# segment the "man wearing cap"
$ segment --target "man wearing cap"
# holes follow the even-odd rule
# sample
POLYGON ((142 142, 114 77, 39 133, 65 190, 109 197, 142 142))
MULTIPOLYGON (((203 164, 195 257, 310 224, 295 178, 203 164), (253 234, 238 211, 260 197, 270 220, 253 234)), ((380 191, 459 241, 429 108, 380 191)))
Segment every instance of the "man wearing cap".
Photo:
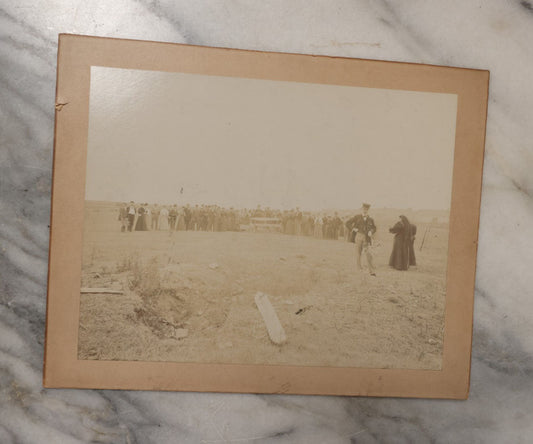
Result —
POLYGON ((346 226, 350 232, 356 233, 355 234, 356 257, 358 270, 362 271, 361 256, 364 250, 367 260, 369 271, 372 276, 375 276, 375 269, 373 263, 373 258, 369 248, 372 244, 372 237, 376 231, 376 226, 372 217, 367 214, 370 207, 369 203, 363 203, 362 208, 362 212, 347 221, 346 226))

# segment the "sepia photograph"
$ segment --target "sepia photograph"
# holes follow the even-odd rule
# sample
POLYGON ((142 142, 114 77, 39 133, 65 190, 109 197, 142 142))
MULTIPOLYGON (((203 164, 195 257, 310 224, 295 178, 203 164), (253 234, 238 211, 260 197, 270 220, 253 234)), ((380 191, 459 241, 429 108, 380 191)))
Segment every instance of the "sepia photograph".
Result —
POLYGON ((457 94, 386 89, 225 76, 91 66, 90 75, 89 114, 77 359, 111 361, 140 361, 440 370, 442 366, 448 244, 457 111, 457 94))

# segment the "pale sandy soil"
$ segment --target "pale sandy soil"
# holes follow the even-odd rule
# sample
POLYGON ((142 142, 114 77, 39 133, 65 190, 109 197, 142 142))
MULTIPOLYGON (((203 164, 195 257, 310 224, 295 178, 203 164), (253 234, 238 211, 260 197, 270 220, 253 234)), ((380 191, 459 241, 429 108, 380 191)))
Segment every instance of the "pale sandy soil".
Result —
MULTIPOLYGON (((82 287, 102 287, 123 290, 123 295, 82 294, 80 304, 79 359, 281 364, 386 368, 440 369, 444 316, 447 231, 445 227, 433 228, 422 251, 416 249, 419 266, 406 272, 391 270, 387 265, 393 238, 383 225, 376 238, 381 245, 374 249, 377 277, 355 272, 354 245, 346 242, 268 233, 143 232, 121 233, 113 214, 101 213, 86 218, 82 279, 82 287), (288 337, 286 344, 276 345, 270 341, 263 321, 254 301, 254 295, 259 291, 268 294, 288 337)), ((419 234, 426 228, 419 224, 419 234)))

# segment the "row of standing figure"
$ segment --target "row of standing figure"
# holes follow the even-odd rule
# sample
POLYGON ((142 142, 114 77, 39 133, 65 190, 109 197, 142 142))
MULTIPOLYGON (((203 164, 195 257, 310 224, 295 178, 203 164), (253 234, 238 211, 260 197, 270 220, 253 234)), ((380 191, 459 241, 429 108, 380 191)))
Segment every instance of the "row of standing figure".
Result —
POLYGON ((317 215, 309 212, 301 212, 298 208, 284 211, 258 208, 254 210, 244 209, 225 208, 215 205, 187 205, 183 206, 171 205, 167 206, 155 204, 137 204, 132 202, 119 206, 119 217, 122 231, 174 230, 209 231, 238 231, 241 225, 249 225, 251 217, 276 217, 280 222, 282 233, 292 235, 312 236, 322 239, 342 239, 346 236, 343 221, 336 212, 334 215, 321 214, 317 215))
POLYGON ((333 216, 324 214, 315 215, 311 213, 293 212, 287 214, 283 214, 281 218, 282 232, 286 234, 306 236, 312 236, 321 239, 335 239, 344 238, 345 232, 343 221, 336 212, 333 216))
POLYGON ((198 206, 192 207, 188 205, 179 207, 177 205, 161 206, 156 204, 152 205, 145 204, 135 205, 133 201, 128 204, 121 206, 119 210, 119 219, 121 222, 121 231, 144 231, 153 230, 172 231, 176 230, 183 231, 189 230, 194 231, 234 231, 238 230, 238 214, 232 209, 227 210, 217 206, 198 206))

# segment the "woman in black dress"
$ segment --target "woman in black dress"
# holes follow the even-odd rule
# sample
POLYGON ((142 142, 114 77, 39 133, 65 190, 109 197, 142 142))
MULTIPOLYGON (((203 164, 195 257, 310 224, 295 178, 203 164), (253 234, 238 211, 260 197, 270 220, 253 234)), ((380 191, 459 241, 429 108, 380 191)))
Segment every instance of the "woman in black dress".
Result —
POLYGON ((146 217, 146 211, 143 205, 141 205, 137 210, 137 214, 138 216, 137 221, 135 227, 135 231, 147 231, 148 227, 146 217))
POLYGON ((414 250, 414 241, 416 233, 416 225, 411 224, 405 215, 401 215, 399 220, 393 227, 388 230, 392 233, 395 234, 393 248, 390 258, 389 263, 390 266, 398 270, 407 270, 411 266, 417 265, 414 250))

